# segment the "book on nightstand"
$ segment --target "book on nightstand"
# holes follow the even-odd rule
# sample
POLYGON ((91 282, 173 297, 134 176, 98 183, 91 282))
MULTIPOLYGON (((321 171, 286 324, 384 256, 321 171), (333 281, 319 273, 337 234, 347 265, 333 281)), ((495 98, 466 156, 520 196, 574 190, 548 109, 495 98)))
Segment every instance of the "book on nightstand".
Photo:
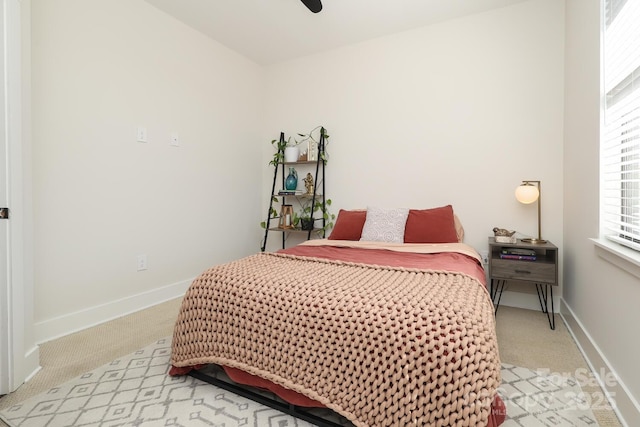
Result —
POLYGON ((502 259, 509 259, 522 260, 535 261, 537 257, 537 253, 533 250, 520 248, 504 248, 501 250, 500 257, 502 259))
POLYGON ((537 259, 536 256, 527 255, 523 255, 503 254, 501 252, 500 257, 501 259, 505 259, 520 260, 534 261, 537 259))

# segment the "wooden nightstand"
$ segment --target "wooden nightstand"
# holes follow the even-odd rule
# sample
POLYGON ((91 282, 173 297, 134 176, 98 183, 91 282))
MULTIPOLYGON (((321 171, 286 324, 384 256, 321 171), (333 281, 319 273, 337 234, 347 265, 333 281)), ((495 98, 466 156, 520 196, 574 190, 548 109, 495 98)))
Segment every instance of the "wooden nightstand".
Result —
POLYGON ((550 242, 539 244, 526 243, 519 240, 515 243, 497 243, 494 237, 489 237, 489 265, 490 293, 497 313, 502 293, 508 280, 513 280, 528 283, 535 284, 542 312, 547 314, 551 330, 555 328, 555 321, 553 297, 553 287, 558 285, 558 248, 550 242), (512 254, 505 254, 505 252, 523 252, 531 252, 533 256, 512 254), (549 301, 552 305, 549 312, 549 301))

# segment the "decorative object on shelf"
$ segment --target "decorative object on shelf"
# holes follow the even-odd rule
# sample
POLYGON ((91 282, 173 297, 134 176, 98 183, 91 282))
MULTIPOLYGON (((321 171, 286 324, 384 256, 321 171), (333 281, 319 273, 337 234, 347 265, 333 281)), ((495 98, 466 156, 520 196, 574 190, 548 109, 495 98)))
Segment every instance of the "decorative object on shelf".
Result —
POLYGON ((307 154, 308 152, 308 160, 311 161, 317 161, 318 151, 318 145, 316 141, 314 140, 309 140, 308 143, 307 154))
POLYGON ((293 206, 288 204, 283 204, 281 207, 279 224, 279 228, 286 229, 290 229, 294 228, 293 221, 293 217, 294 213, 293 210, 293 206))
POLYGON ((522 184, 515 189, 515 197, 520 203, 527 204, 533 203, 537 201, 537 210, 538 232, 537 238, 529 238, 521 239, 523 242, 535 244, 542 244, 547 242, 541 238, 541 181, 527 180, 522 182, 522 184))
MULTIPOLYGON (((503 259, 524 260, 527 261, 536 261, 537 257, 536 251, 529 249, 513 248, 507 247, 509 248, 503 248, 500 253, 500 258, 503 259)), ((501 243, 497 240, 496 238, 496 242, 501 243)))
POLYGON ((284 155, 284 162, 287 163, 293 163, 298 161, 299 155, 299 148, 297 145, 293 146, 289 145, 285 148, 284 155))
POLYGON ((515 231, 507 230, 502 228, 494 227, 493 230, 496 242, 503 243, 516 243, 515 231))
POLYGON ((307 160, 312 161, 317 161, 319 156, 322 161, 326 164, 328 159, 327 147, 329 138, 325 128, 321 126, 318 126, 306 134, 299 133, 298 135, 301 139, 295 141, 298 145, 306 143, 308 155, 307 160), (314 133, 319 133, 319 137, 314 137, 314 133), (323 141, 321 145, 319 141, 323 141))
POLYGON ((311 173, 307 173, 306 177, 304 180, 306 191, 306 195, 312 196, 314 193, 314 182, 313 177, 311 173))
POLYGON ((283 196, 302 195, 302 191, 300 190, 288 190, 284 189, 278 191, 278 195, 283 196))
POLYGON ((310 218, 301 218, 300 221, 300 225, 302 230, 306 230, 306 231, 314 229, 313 228, 313 220, 310 218))
POLYGON ((304 162, 308 161, 308 150, 306 146, 301 146, 299 149, 299 156, 297 161, 300 162, 304 162))
POLYGON ((297 171, 292 167, 289 168, 289 173, 285 181, 285 190, 292 191, 296 190, 298 182, 298 178, 297 171))

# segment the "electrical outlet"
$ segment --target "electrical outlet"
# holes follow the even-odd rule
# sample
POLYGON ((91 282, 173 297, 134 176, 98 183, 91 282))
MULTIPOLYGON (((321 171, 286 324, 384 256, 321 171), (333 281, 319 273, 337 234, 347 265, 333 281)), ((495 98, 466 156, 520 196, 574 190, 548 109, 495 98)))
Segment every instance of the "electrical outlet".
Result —
POLYGON ((483 265, 486 266, 489 264, 489 256, 488 251, 481 251, 480 253, 483 265))
POLYGON ((147 256, 146 254, 142 254, 137 256, 137 271, 142 271, 147 270, 147 256))
POLYGON ((180 145, 179 140, 179 136, 177 133, 173 132, 170 136, 170 145, 178 147, 180 145))

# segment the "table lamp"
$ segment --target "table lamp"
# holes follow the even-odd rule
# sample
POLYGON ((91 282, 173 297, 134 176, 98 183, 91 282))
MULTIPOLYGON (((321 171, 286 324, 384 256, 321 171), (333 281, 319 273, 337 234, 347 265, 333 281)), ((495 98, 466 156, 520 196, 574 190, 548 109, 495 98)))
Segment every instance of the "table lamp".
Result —
POLYGON ((538 233, 537 238, 529 238, 521 239, 524 243, 542 244, 547 242, 541 238, 541 186, 540 181, 529 180, 521 182, 523 183, 515 189, 515 197, 520 203, 527 204, 533 203, 537 201, 538 233))

